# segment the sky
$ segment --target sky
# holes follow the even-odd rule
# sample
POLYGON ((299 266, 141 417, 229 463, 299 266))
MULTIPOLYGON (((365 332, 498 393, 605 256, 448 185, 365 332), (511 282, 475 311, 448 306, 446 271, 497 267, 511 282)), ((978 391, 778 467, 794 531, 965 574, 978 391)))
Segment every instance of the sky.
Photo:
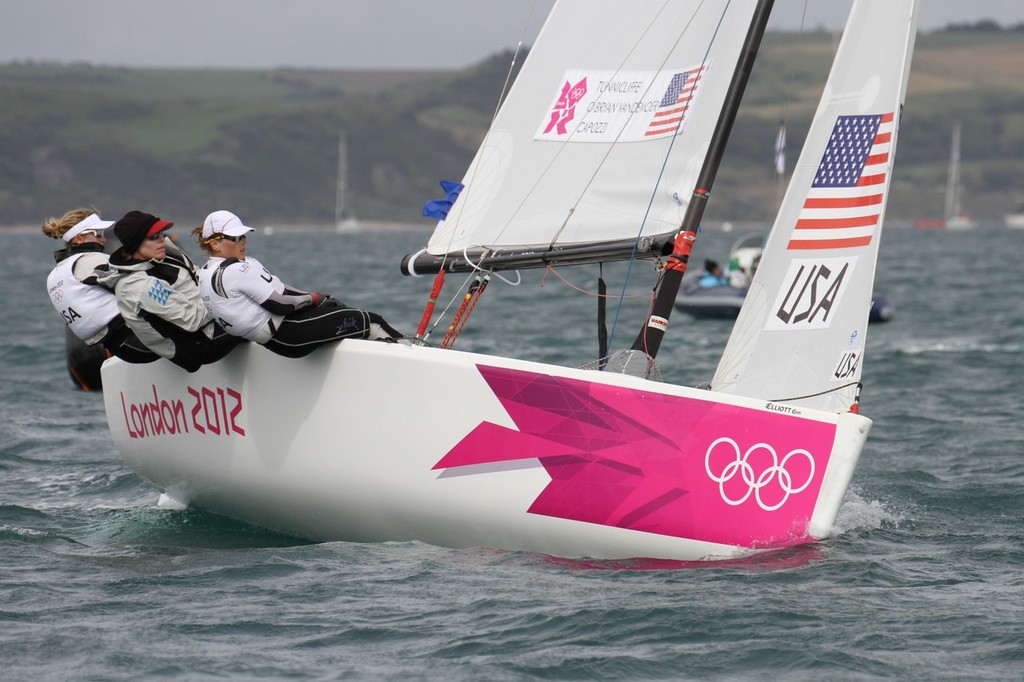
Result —
MULTIPOLYGON (((310 0, 4 0, 0 13, 0 61, 85 62, 99 65, 149 67, 384 69, 447 69, 468 67, 503 49, 531 44, 554 0, 310 0)), ((1006 26, 1024 23, 1024 0, 922 0, 918 28, 928 32, 955 23, 992 19, 1006 26)), ((770 28, 789 30, 842 27, 852 0, 777 0, 770 28)))

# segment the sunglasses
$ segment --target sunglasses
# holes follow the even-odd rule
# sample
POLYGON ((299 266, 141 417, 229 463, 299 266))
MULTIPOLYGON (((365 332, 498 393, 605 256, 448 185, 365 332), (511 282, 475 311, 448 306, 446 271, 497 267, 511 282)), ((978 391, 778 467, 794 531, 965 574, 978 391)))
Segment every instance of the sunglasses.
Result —
POLYGON ((227 240, 232 242, 236 242, 245 241, 247 237, 246 235, 237 236, 233 236, 225 234, 220 234, 215 236, 215 238, 227 240))
POLYGON ((77 235, 83 238, 94 237, 94 238, 105 239, 105 235, 97 231, 93 230, 84 230, 77 235))
POLYGON ((146 238, 147 241, 157 241, 162 239, 167 236, 165 230, 152 235, 148 235, 146 238))

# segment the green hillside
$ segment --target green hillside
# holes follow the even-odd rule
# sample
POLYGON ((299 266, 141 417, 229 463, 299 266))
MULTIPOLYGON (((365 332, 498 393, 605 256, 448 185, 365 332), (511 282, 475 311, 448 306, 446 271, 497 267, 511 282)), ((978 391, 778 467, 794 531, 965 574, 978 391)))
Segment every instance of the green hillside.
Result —
MULTIPOLYGON (((211 209, 228 208, 263 223, 331 223, 334 217, 338 135, 346 130, 349 154, 349 185, 354 212, 363 219, 430 223, 419 217, 422 203, 439 194, 438 180, 461 177, 496 107, 512 55, 501 53, 471 69, 457 72, 263 71, 127 69, 91 66, 24 63, 0 65, 0 225, 33 224, 75 206, 91 205, 114 217, 132 208, 143 208, 186 225, 197 224, 211 209)), ((991 30, 943 32, 919 36, 900 144, 890 216, 899 219, 939 216, 942 208, 950 132, 955 121, 962 121, 965 206, 978 218, 996 220, 1024 199, 1024 32, 991 30)), ((774 211, 778 191, 772 176, 772 146, 780 118, 787 120, 790 168, 809 124, 836 45, 835 34, 818 32, 768 34, 723 165, 707 218, 718 220, 763 220, 774 211)))

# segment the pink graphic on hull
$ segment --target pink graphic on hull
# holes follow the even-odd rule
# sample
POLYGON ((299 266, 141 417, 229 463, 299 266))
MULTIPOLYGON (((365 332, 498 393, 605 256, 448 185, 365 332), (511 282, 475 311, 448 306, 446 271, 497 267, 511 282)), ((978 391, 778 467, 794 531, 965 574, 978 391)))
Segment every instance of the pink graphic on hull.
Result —
POLYGON ((537 458, 552 479, 527 510, 531 513, 671 536, 757 548, 783 547, 808 541, 806 528, 814 507, 835 435, 835 425, 784 414, 478 364, 480 372, 519 430, 483 421, 434 465, 434 470, 537 458))

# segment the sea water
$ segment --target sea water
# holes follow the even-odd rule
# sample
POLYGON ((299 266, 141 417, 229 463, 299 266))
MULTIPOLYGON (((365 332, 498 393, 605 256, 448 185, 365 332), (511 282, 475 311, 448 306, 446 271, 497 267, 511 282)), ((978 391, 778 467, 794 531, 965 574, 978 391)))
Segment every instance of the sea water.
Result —
MULTIPOLYGON (((419 544, 310 543, 200 511, 157 508, 159 492, 123 464, 108 433, 100 394, 74 391, 64 365, 63 329, 44 292, 54 243, 37 232, 0 231, 4 324, 0 326, 0 680, 227 679, 385 679, 506 680, 552 679, 1024 679, 1024 322, 1024 279, 1020 267, 1024 232, 984 227, 970 233, 888 228, 884 236, 876 289, 895 305, 895 318, 869 328, 861 410, 875 423, 831 538, 823 542, 736 562, 709 565, 570 561, 485 549, 454 550, 419 544)), ((290 284, 332 293, 348 303, 374 309, 404 331, 416 328, 431 281, 400 276, 398 259, 424 245, 423 228, 345 233, 280 229, 251 236, 248 249, 290 284)), ((596 268, 524 273, 517 288, 495 278, 458 343, 459 348, 583 366, 596 356, 596 268)), ((710 379, 732 323, 676 314, 658 360, 666 380, 696 385, 710 379)), ((626 295, 624 306, 608 305, 613 349, 631 344, 651 294, 651 267, 642 263, 628 272, 620 266, 605 268, 610 293, 626 295)), ((739 232, 704 231, 694 256, 694 268, 706 257, 722 261, 739 232)), ((450 276, 442 309, 464 281, 450 276)))

